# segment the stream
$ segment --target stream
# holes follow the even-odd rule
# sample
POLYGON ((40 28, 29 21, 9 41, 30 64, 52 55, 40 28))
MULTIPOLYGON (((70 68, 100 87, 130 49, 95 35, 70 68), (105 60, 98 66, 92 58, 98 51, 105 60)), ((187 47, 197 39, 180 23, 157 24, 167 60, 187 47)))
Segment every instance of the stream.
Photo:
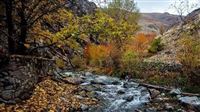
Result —
POLYGON ((139 86, 140 85, 134 82, 123 80, 118 79, 120 78, 115 78, 107 76, 94 75, 94 74, 88 72, 86 73, 81 73, 67 72, 62 73, 63 77, 71 77, 75 79, 81 79, 81 83, 80 84, 81 88, 85 89, 86 90, 91 91, 95 94, 91 97, 93 97, 99 100, 100 104, 100 106, 92 108, 86 111, 89 112, 117 112, 132 112, 137 109, 142 108, 143 105, 149 102, 150 97, 150 93, 149 93, 147 88, 139 86))

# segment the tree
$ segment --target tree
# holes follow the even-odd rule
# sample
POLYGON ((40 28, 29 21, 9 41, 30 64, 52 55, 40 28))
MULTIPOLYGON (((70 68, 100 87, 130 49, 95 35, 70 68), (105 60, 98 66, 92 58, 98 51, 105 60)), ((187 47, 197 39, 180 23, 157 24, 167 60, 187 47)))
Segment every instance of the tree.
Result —
POLYGON ((175 1, 172 5, 172 6, 176 12, 176 14, 177 12, 179 16, 181 21, 184 23, 185 21, 185 15, 189 13, 200 5, 200 1, 199 3, 197 2, 198 3, 193 3, 188 0, 179 0, 175 1))
POLYGON ((114 19, 119 21, 123 20, 126 21, 131 24, 137 24, 138 16, 139 18, 138 14, 139 16, 138 10, 135 3, 134 4, 134 0, 112 0, 105 9, 108 15, 109 15, 114 18, 114 19))
POLYGON ((126 42, 123 40, 128 40, 133 37, 133 36, 135 33, 139 28, 138 24, 139 15, 138 10, 136 6, 136 5, 133 0, 112 0, 111 2, 107 1, 107 7, 103 8, 103 11, 110 16, 110 17, 114 19, 118 27, 119 26, 120 28, 125 27, 126 27, 127 31, 121 33, 125 36, 121 37, 117 37, 113 40, 117 41, 115 42, 118 47, 122 46, 122 43, 125 44, 124 42, 126 42), (124 25, 126 26, 123 26, 124 25))
POLYGON ((63 0, 51 0, 47 1, 37 0, 4 0, 4 3, 6 7, 6 22, 8 30, 8 35, 9 51, 12 55, 13 53, 24 54, 26 49, 27 48, 23 45, 26 43, 27 36, 29 35, 29 31, 33 26, 36 22, 43 18, 44 16, 57 10, 61 7, 63 7, 65 3, 63 0), (15 29, 14 27, 15 25, 15 29))
POLYGON ((14 28, 13 21, 13 16, 12 18, 13 10, 13 0, 4 0, 6 11, 6 21, 7 25, 8 39, 8 49, 10 53, 14 53, 14 48, 13 45, 14 47, 13 32, 14 28))

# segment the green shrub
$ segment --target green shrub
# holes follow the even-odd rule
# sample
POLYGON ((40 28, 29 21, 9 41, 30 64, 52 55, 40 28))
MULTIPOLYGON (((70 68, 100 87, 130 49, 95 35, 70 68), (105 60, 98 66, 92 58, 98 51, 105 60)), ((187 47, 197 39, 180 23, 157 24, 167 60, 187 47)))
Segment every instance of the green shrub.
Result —
POLYGON ((122 54, 121 61, 121 69, 124 73, 125 72, 129 74, 132 73, 136 73, 138 72, 140 67, 139 66, 141 62, 139 54, 136 53, 132 50, 127 50, 122 54))
POLYGON ((151 44, 149 50, 148 48, 149 53, 157 53, 157 52, 162 50, 164 45, 161 43, 161 38, 156 38, 158 39, 154 39, 151 44))
MULTIPOLYGON (((180 40, 178 44, 181 46, 181 50, 179 51, 177 56, 178 58, 178 59, 183 66, 183 73, 186 74, 187 82, 188 82, 187 85, 193 87, 194 86, 200 87, 199 83, 200 77, 200 46, 200 39, 194 36, 188 35, 185 34, 181 40, 180 40)), ((193 92, 192 90, 191 92, 193 92)))
POLYGON ((178 55, 178 58, 181 63, 189 69, 190 68, 196 68, 200 67, 200 39, 195 39, 191 38, 193 37, 187 36, 185 37, 179 41, 179 45, 183 46, 182 47, 182 48, 178 55))

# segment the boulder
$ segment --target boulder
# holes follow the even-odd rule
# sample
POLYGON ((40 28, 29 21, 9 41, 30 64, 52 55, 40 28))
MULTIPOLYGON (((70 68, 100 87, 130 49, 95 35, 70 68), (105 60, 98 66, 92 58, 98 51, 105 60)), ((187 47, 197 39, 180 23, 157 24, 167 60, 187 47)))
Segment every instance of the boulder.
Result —
POLYGON ((180 97, 179 100, 182 104, 191 106, 192 107, 193 107, 199 111, 200 111, 200 98, 199 98, 195 96, 191 97, 187 96, 183 97, 180 97))

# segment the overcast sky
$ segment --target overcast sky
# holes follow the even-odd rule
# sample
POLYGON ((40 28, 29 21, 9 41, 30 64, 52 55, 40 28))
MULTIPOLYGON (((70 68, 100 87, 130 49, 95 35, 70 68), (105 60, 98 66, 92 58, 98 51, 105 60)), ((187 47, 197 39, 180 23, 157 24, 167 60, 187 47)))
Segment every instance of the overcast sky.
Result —
MULTIPOLYGON (((174 10, 174 8, 172 8, 172 3, 173 5, 176 1, 177 3, 181 0, 133 0, 137 3, 137 7, 139 8, 140 12, 144 12, 149 13, 154 12, 158 12, 162 13, 167 12, 173 14, 177 14, 177 11, 174 10)), ((200 0, 187 0, 191 3, 189 4, 199 4, 198 8, 199 6, 200 8, 200 0)), ((94 1, 92 2, 98 1, 102 1, 102 4, 100 5, 104 4, 103 1, 110 1, 108 0, 88 0, 90 1, 94 1)), ((193 9, 195 8, 191 9, 191 12, 193 9)), ((198 6, 194 7, 197 8, 197 7, 198 6)), ((182 0, 183 1, 185 0, 182 0)))
MULTIPOLYGON (((164 12, 168 12, 172 14, 177 14, 177 12, 173 9, 171 5, 176 2, 179 2, 179 0, 135 0, 135 3, 136 1, 138 7, 141 13, 142 12, 159 12, 163 13, 164 12)), ((200 3, 200 0, 189 0, 190 4, 197 4, 197 3, 200 4, 199 1, 200 3)))

